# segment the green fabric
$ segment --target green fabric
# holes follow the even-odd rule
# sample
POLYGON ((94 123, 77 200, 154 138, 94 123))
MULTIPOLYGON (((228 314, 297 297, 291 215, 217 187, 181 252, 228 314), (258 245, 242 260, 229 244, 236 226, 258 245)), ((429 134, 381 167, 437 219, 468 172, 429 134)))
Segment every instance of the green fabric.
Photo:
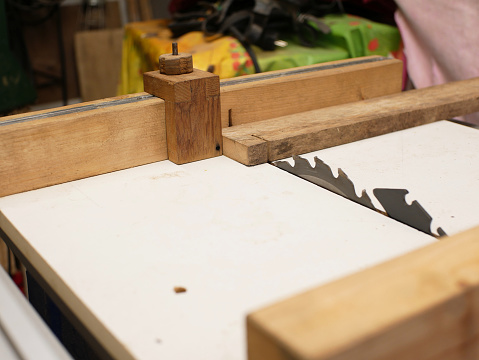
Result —
MULTIPOLYGON (((279 70, 325 62, 372 55, 386 56, 399 49, 401 40, 400 33, 396 27, 378 23, 362 18, 350 15, 328 15, 321 20, 331 28, 331 33, 326 35, 320 35, 315 47, 311 48, 300 46, 295 38, 290 37, 284 38, 288 45, 283 48, 278 47, 273 51, 264 51, 259 48, 254 48, 260 66, 263 71, 279 70)), ((314 22, 309 25, 315 26, 314 22)))
POLYGON ((288 45, 283 48, 278 47, 275 51, 263 51, 258 48, 255 49, 260 67, 262 71, 266 71, 279 70, 325 62, 345 59, 349 57, 348 52, 342 48, 328 43, 323 43, 319 46, 314 48, 308 48, 299 45, 288 39, 288 45))
POLYGON ((327 41, 328 43, 336 45, 348 51, 350 57, 356 57, 372 55, 379 55, 386 56, 390 53, 399 50, 401 39, 399 31, 396 27, 378 23, 362 18, 350 15, 328 15, 322 19, 331 29, 331 33, 324 36, 322 41, 327 41))

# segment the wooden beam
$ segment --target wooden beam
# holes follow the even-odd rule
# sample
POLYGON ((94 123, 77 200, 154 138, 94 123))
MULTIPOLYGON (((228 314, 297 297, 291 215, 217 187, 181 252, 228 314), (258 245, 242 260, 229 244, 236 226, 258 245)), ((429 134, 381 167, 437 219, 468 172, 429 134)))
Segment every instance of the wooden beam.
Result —
POLYGON ((332 360, 441 359, 470 359, 478 357, 479 348, 479 227, 470 230, 390 261, 304 293, 250 314, 247 321, 249 359, 287 360, 298 359, 332 360))
POLYGON ((8 117, 0 119, 0 196, 4 196, 30 190, 162 160, 167 159, 164 101, 144 93, 108 99, 59 108, 53 111, 45 111, 8 117))
POLYGON ((402 62, 398 60, 385 58, 377 56, 366 57, 336 61, 293 69, 276 71, 225 80, 221 80, 221 108, 222 128, 259 121, 311 110, 397 93, 401 91, 402 81, 402 62))
MULTIPOLYGON (((0 189, 0 197, 21 192, 162 160, 167 159, 167 149, 165 123, 165 104, 163 100, 151 97, 143 93, 95 101, 51 110, 47 110, 21 115, 0 118, 0 176, 3 180, 0 189), (130 103, 120 104, 130 98, 130 103), (141 101, 132 100, 142 97, 141 101)), ((221 82, 222 127, 227 127, 231 121, 235 124, 266 119, 271 117, 385 94, 400 91, 401 81, 401 65, 399 61, 376 57, 367 57, 243 77, 221 82)), ((249 141, 234 144, 246 155, 245 159, 258 158, 254 163, 265 162, 266 147, 264 141, 248 135, 249 141)), ((221 147, 221 136, 217 142, 221 147)))
POLYGON ((287 116, 235 126, 223 130, 224 154, 246 165, 254 165, 343 144, 444 119, 479 111, 479 78, 475 78, 417 90, 413 90, 382 97, 287 116))

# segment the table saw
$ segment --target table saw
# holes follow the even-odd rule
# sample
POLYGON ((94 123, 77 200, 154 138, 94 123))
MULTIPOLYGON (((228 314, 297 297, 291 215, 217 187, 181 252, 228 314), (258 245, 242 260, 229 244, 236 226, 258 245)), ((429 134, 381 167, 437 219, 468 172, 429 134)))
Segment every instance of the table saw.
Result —
POLYGON ((380 57, 367 57, 220 81, 212 75, 194 70, 175 75, 155 72, 144 74, 147 92, 0 119, 0 197, 0 235, 102 359, 392 359, 471 359, 479 357, 479 130, 443 119, 479 111, 479 78, 401 93, 401 62, 380 57), (392 190, 404 197, 386 209, 377 189, 392 190), (324 164, 330 173, 319 175, 316 164, 324 164), (409 212, 423 227, 412 225, 409 212), (357 201, 368 196, 371 207, 357 201))

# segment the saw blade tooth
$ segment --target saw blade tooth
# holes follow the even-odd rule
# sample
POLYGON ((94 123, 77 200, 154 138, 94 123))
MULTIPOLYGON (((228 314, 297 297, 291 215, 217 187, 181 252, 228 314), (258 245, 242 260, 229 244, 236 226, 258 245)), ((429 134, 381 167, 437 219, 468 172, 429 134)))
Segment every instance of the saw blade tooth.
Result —
POLYGON ((337 180, 344 192, 348 194, 348 197, 353 198, 357 198, 356 192, 355 191, 355 187, 353 183, 349 178, 347 174, 340 168, 338 168, 338 175, 337 180))
POLYGON ((291 172, 293 168, 293 166, 287 161, 277 161, 272 163, 273 165, 282 169, 286 171, 291 172))
POLYGON ((405 189, 397 189, 377 188, 372 191, 386 212, 375 207, 365 189, 361 190, 361 196, 357 196, 354 184, 345 172, 340 168, 338 168, 338 176, 335 177, 329 165, 317 157, 314 157, 314 168, 308 160, 299 156, 293 156, 294 166, 286 161, 277 161, 272 164, 288 172, 344 197, 357 203, 384 214, 396 220, 435 237, 447 236, 442 228, 437 228, 438 235, 431 233, 431 226, 432 218, 422 206, 415 199, 410 205, 406 201, 406 195, 410 192, 405 189))
POLYGON ((320 159, 316 156, 314 157, 315 167, 327 166, 330 167, 326 164, 320 159))
POLYGON ((314 166, 313 170, 316 175, 316 176, 329 183, 337 190, 331 190, 334 192, 342 196, 346 196, 345 195, 341 190, 337 188, 337 177, 335 177, 330 166, 317 157, 314 158, 315 164, 315 168, 314 166))
POLYGON ((294 168, 295 167, 299 167, 304 166, 307 168, 312 170, 313 169, 309 161, 306 159, 296 155, 294 155, 293 158, 295 162, 294 168))
POLYGON ((331 167, 317 157, 314 158, 315 164, 311 174, 325 182, 329 184, 329 186, 320 185, 318 182, 314 182, 319 185, 342 196, 346 196, 336 185, 337 179, 332 172, 331 167))
POLYGON ((438 237, 442 237, 447 236, 446 232, 440 227, 438 227, 436 231, 437 231, 438 235, 438 237))
POLYGON ((347 198, 358 203, 374 210, 377 210, 372 203, 370 198, 367 194, 363 188, 361 196, 358 196, 353 182, 350 179, 346 173, 340 168, 338 170, 338 180, 341 184, 340 188, 347 194, 347 198))
POLYGON ((335 179, 338 184, 349 197, 356 197, 354 186, 354 185, 347 175, 341 168, 338 168, 338 177, 335 179))
POLYGON ((314 157, 315 165, 314 169, 325 172, 330 174, 331 178, 335 178, 333 174, 330 166, 317 157, 316 156, 314 157))
POLYGON ((380 211, 380 210, 376 208, 373 204, 371 199, 367 193, 368 192, 364 189, 363 189, 359 198, 362 204, 373 210, 380 211))
POLYGON ((340 168, 338 168, 338 179, 341 178, 345 179, 345 182, 349 183, 352 188, 354 189, 354 185, 352 181, 351 181, 346 173, 340 168))
POLYGON ((405 198, 409 191, 405 189, 376 188, 372 191, 390 217, 421 231, 434 236, 434 235, 431 231, 431 226, 432 218, 422 206, 415 200, 409 205, 407 203, 405 198))

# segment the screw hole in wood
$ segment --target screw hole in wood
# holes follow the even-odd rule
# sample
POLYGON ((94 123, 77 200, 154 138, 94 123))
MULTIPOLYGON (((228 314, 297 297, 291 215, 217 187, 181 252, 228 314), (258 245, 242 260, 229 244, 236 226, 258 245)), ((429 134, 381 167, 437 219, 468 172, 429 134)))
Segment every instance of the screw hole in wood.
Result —
POLYGON ((182 287, 177 286, 179 287, 174 287, 175 294, 176 293, 184 293, 188 290, 186 288, 182 287))

